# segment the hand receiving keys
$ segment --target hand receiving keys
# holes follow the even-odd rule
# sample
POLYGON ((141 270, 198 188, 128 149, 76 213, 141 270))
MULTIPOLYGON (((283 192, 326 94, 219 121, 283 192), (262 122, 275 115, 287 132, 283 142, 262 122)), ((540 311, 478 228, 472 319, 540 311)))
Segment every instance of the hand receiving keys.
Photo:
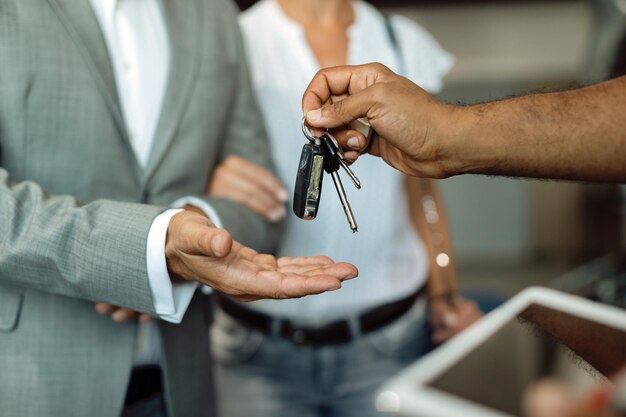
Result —
MULTIPOLYGON (((277 258, 270 255, 261 254, 233 240, 227 231, 215 227, 206 217, 191 211, 185 210, 172 218, 168 231, 165 251, 170 276, 198 282, 241 301, 251 301, 265 298, 276 299, 297 298, 339 289, 343 281, 357 276, 358 272, 355 266, 345 263, 334 263, 330 258, 322 256, 317 257, 277 258)), ((133 311, 103 303, 98 303, 95 310, 101 315, 111 315, 114 321, 125 322, 139 315, 133 311)), ((148 316, 140 315, 142 321, 147 320, 148 316)))
POLYGON ((172 218, 168 232, 166 247, 166 256, 170 274, 207 285, 240 301, 251 301, 264 298, 279 299, 296 298, 341 288, 342 281, 357 276, 358 272, 354 266, 344 263, 335 263, 327 257, 276 258, 270 255, 261 254, 234 241, 227 231, 215 228, 206 217, 185 210, 172 218))

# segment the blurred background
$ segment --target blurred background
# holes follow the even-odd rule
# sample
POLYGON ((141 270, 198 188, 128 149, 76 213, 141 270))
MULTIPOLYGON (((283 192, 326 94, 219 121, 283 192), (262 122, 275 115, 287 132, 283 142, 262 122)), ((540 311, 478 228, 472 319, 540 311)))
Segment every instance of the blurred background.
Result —
MULTIPOLYGON (((469 293, 488 291, 507 297, 532 284, 552 286, 612 303, 623 303, 625 282, 621 258, 624 247, 622 236, 626 228, 624 202, 626 191, 618 185, 588 184, 466 176, 440 181, 449 214, 461 285, 469 293)), ((444 0, 400 1, 370 1, 385 11, 409 16, 430 31, 441 44, 456 57, 456 65, 447 78, 441 98, 452 103, 471 103, 508 97, 535 91, 551 91, 594 82, 624 73, 626 20, 626 0, 498 1, 444 0)), ((254 1, 239 1, 243 9, 254 1)))

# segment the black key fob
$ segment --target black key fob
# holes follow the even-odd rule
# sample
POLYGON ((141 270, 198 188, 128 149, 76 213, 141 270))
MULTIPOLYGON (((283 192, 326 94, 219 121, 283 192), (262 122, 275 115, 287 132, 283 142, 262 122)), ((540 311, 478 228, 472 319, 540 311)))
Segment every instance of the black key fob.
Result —
POLYGON ((295 214, 300 218, 307 220, 311 220, 315 218, 318 210, 321 193, 324 171, 325 155, 320 145, 313 143, 308 143, 303 146, 298 169, 294 194, 294 202, 293 209, 295 214))
POLYGON ((331 138, 328 134, 324 134, 319 138, 321 143, 321 147, 325 154, 324 168, 327 173, 331 173, 337 171, 340 166, 340 158, 339 153, 340 151, 337 144, 335 140, 331 138))

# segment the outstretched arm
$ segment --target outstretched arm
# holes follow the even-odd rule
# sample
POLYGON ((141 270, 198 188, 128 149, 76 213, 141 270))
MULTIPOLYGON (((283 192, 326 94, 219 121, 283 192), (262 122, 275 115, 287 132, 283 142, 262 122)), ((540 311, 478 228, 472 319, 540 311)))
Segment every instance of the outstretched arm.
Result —
MULTIPOLYGON (((12 183, 5 169, 0 168, 0 274, 0 285, 21 288, 28 288, 85 300, 102 301, 150 314, 156 313, 148 280, 146 247, 153 220, 164 209, 147 205, 101 200, 83 204, 68 196, 51 196, 33 182, 12 183)), ((202 283, 240 299, 299 297, 339 288, 343 280, 357 275, 356 267, 346 264, 335 264, 326 257, 299 258, 278 260, 268 255, 260 255, 234 241, 227 231, 215 228, 205 216, 187 210, 174 215, 168 226, 165 252, 169 274, 202 283)))
MULTIPOLYGON (((594 181, 626 182, 626 97, 626 76, 582 89, 548 94, 539 94, 472 106, 453 106, 442 103, 408 80, 395 74, 379 63, 359 66, 346 66, 321 70, 312 80, 303 97, 303 109, 311 126, 322 128, 339 128, 360 117, 367 117, 379 136, 371 150, 372 154, 380 156, 392 166, 410 175, 440 178, 467 173, 594 181)), ((358 134, 353 146, 348 146, 346 135, 337 134, 347 150, 359 152, 365 147, 365 139, 358 134)))

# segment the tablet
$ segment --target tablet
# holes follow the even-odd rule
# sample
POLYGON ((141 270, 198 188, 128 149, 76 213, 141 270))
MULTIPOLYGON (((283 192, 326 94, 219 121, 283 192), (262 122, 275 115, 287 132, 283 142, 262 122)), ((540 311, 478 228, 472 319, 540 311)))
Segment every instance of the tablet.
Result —
POLYGON ((605 378, 602 374, 544 329, 525 319, 530 314, 540 313, 551 318, 566 318, 578 329, 585 329, 585 334, 598 339, 598 343, 603 343, 603 335, 611 335, 611 340, 618 340, 611 350, 614 354, 617 346, 617 361, 626 362, 626 311, 544 288, 531 288, 524 291, 442 346, 421 359, 384 385, 377 396, 376 402, 377 410, 395 415, 421 417, 500 417, 523 416, 524 403, 529 391, 538 381, 560 379, 590 386, 605 378))

